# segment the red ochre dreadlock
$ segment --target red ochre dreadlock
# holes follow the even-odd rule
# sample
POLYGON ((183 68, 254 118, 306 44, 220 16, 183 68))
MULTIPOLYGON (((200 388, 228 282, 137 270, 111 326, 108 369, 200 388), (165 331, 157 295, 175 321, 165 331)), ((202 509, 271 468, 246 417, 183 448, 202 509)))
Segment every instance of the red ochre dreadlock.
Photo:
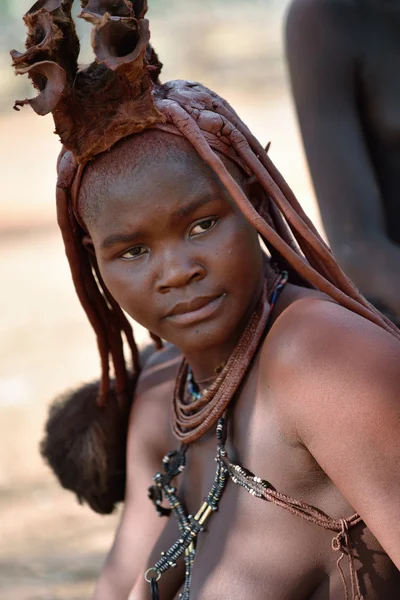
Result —
MULTIPOLYGON (((98 399, 99 406, 105 406, 110 388, 110 361, 114 367, 116 395, 122 402, 128 388, 128 373, 124 352, 124 337, 131 349, 134 375, 140 371, 138 352, 131 327, 123 312, 104 285, 95 260, 83 247, 84 226, 78 215, 78 194, 86 163, 125 137, 152 127, 185 137, 216 174, 249 222, 257 229, 271 255, 272 259, 311 286, 319 289, 341 305, 371 321, 400 339, 400 331, 365 299, 341 270, 328 247, 302 209, 295 196, 262 147, 229 104, 215 93, 196 82, 174 81, 162 85, 158 79, 162 67, 149 43, 150 35, 146 0, 81 0, 82 12, 79 16, 93 24, 92 42, 96 60, 85 69, 78 68, 79 43, 71 13, 73 0, 38 0, 23 18, 29 30, 25 53, 11 52, 16 74, 28 74, 40 94, 34 99, 15 102, 16 109, 28 102, 40 116, 52 112, 63 147, 58 164, 57 201, 58 222, 61 229, 76 291, 96 335, 101 360, 102 376, 98 399), (265 192, 257 206, 253 205, 225 167, 220 157, 221 152, 240 165, 245 172, 257 180, 265 192)), ((159 347, 162 340, 152 336, 159 347)))

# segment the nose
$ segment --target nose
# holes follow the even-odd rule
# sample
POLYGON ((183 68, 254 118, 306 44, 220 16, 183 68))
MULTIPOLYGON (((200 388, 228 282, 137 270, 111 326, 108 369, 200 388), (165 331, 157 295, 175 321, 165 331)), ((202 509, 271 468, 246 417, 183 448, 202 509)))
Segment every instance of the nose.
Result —
POLYGON ((172 289, 184 287, 196 281, 199 281, 205 277, 206 272, 204 267, 198 261, 194 260, 178 249, 163 253, 163 259, 161 273, 157 283, 157 288, 159 292, 166 293, 172 289))

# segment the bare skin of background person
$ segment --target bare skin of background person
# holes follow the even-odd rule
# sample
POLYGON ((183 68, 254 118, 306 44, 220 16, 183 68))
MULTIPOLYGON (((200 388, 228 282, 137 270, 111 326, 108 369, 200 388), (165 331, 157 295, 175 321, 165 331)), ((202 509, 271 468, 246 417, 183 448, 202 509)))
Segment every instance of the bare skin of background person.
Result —
MULTIPOLYGON (((319 292, 290 285, 284 290, 274 313, 274 322, 231 412, 229 449, 248 469, 272 482, 277 489, 306 501, 339 518, 359 510, 371 530, 361 524, 353 535, 364 599, 397 599, 400 582, 400 574, 376 539, 400 566, 398 515, 400 445, 398 437, 399 343, 385 332, 332 302, 319 292)), ((110 172, 100 208, 89 226, 90 237, 85 243, 93 244, 103 278, 116 299, 135 319, 180 347, 199 381, 211 376, 216 365, 228 356, 243 325, 229 323, 240 305, 242 311, 262 279, 261 251, 252 232, 225 192, 187 144, 183 146, 181 159, 152 160, 151 152, 141 158, 139 168, 130 168, 142 153, 140 143, 134 138, 92 165, 82 186, 86 203, 97 196, 95 180, 110 172), (172 299, 216 293, 227 290, 226 307, 206 321, 183 327, 161 318, 172 299), (209 201, 177 220, 170 217, 205 196, 209 201), (141 231, 134 245, 116 235, 141 231), (127 166, 114 177, 115 166, 125 160, 127 166), (114 235, 112 246, 103 242, 114 235)), ((337 556, 331 549, 332 534, 249 496, 240 488, 229 486, 206 534, 200 540, 192 587, 193 598, 200 600, 252 598, 284 599, 343 600, 343 589, 336 566, 337 556)), ((93 598, 97 600, 124 600, 135 585, 131 600, 144 600, 150 597, 143 574, 179 536, 173 518, 164 526, 148 500, 146 491, 166 452, 178 446, 170 428, 169 413, 180 352, 172 348, 154 356, 139 382, 132 411, 128 447, 128 482, 124 513, 116 540, 93 598)), ((211 433, 191 446, 179 493, 190 513, 196 511, 214 478, 215 436, 211 433)), ((161 598, 178 598, 184 572, 178 569, 167 573, 160 581, 161 598)))
POLYGON ((294 0, 289 11, 287 25, 287 54, 293 91, 305 147, 324 224, 330 244, 340 264, 366 297, 379 307, 388 309, 400 324, 400 136, 400 91, 397 74, 400 68, 400 2, 396 0, 294 0))

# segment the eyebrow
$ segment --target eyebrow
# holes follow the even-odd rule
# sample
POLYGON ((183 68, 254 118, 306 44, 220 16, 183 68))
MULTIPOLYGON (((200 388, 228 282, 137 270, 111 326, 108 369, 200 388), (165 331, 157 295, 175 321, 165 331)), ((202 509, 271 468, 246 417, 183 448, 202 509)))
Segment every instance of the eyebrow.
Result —
POLYGON ((143 234, 140 232, 133 233, 127 234, 120 233, 112 234, 103 241, 101 245, 101 249, 107 249, 119 243, 134 243, 139 238, 143 238, 143 234))
POLYGON ((171 214, 171 219, 178 219, 184 217, 186 217, 194 212, 198 209, 205 205, 206 205, 216 199, 216 197, 209 194, 197 198, 173 212, 171 214))

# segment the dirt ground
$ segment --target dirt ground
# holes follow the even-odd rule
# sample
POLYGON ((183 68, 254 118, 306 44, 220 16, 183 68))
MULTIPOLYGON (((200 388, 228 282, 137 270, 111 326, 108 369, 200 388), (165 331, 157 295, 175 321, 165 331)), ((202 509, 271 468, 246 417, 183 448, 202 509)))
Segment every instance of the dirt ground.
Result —
MULTIPOLYGON (((18 114, 10 112, 0 118, 0 163, 2 167, 2 197, 0 201, 0 571, 0 600, 81 600, 89 598, 93 584, 111 544, 118 516, 103 518, 78 505, 72 495, 60 489, 39 455, 38 446, 49 401, 64 389, 97 376, 99 367, 94 337, 73 291, 60 237, 55 225, 54 196, 55 173, 54 165, 59 143, 51 133, 53 126, 51 118, 39 119, 28 108, 18 114)), ((287 84, 284 79, 255 94, 249 89, 234 90, 230 85, 217 89, 230 100, 245 121, 264 144, 272 140, 271 156, 296 192, 305 209, 319 226, 319 219, 305 164, 287 84)), ((136 333, 143 344, 146 339, 139 328, 136 333)))

